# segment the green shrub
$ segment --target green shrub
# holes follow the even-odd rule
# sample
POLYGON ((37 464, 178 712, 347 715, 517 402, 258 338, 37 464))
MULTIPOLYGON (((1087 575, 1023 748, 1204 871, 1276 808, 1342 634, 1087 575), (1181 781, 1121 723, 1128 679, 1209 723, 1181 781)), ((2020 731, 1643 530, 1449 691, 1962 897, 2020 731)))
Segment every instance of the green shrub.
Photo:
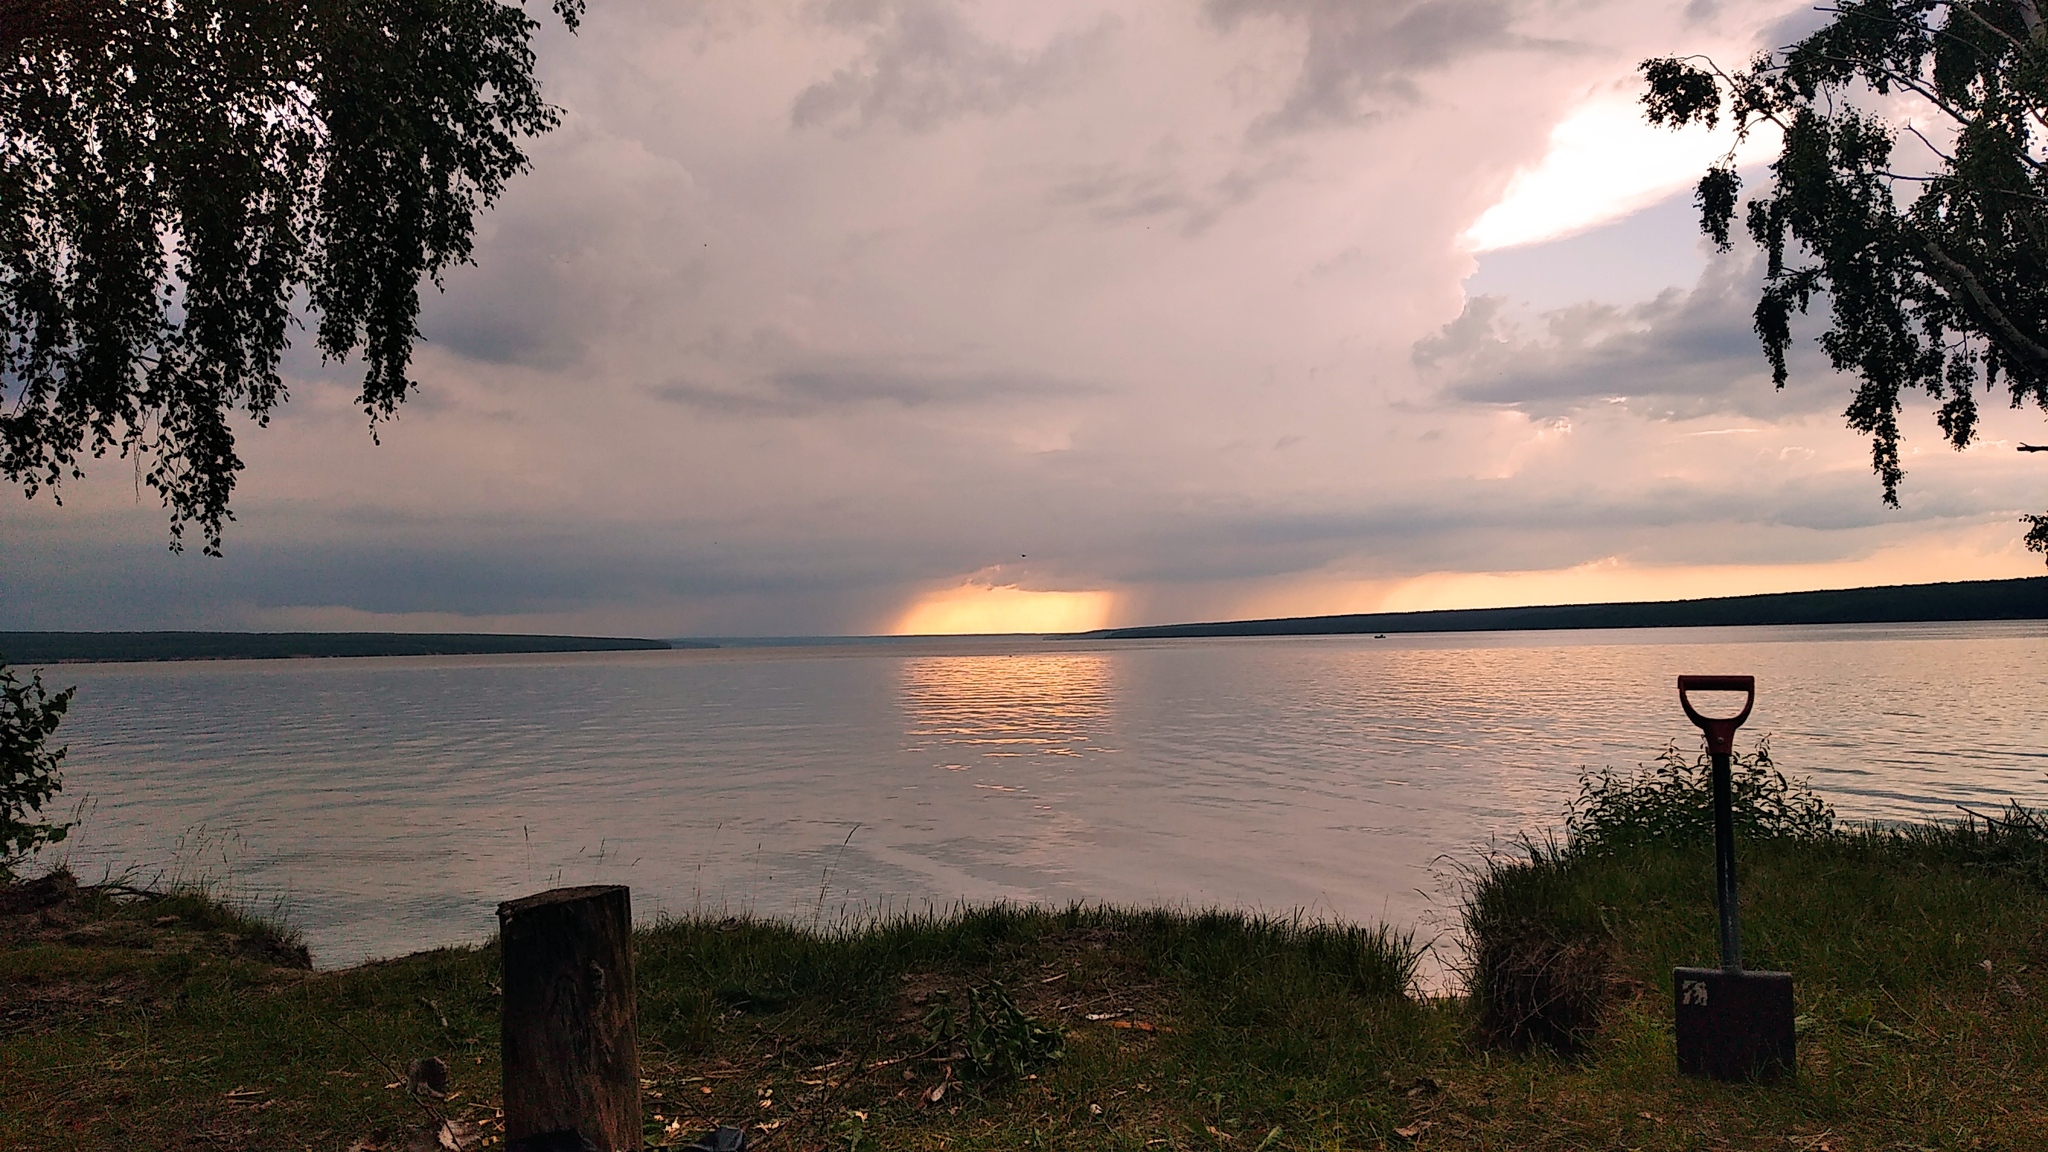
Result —
POLYGON ((24 685, 4 662, 0 662, 0 881, 10 880, 17 865, 40 847, 63 840, 71 825, 35 819, 61 786, 59 766, 67 751, 63 748, 49 749, 46 743, 61 722, 76 688, 48 694, 38 674, 24 685))
MULTIPOLYGON (((1632 774, 1581 772, 1579 793, 1567 808, 1564 841, 1523 839, 1519 853, 1493 857, 1476 868, 1465 893, 1466 979, 1482 1041, 1510 1048, 1541 1046, 1566 1054, 1582 1053, 1598 1031, 1608 1008, 1630 983, 1618 959, 1613 927, 1614 910, 1662 891, 1697 863, 1710 863, 1713 826, 1711 763, 1705 753, 1689 760, 1673 746, 1632 774), (1629 867, 1606 867, 1625 855, 1629 867)), ((1731 765, 1732 809, 1737 836, 1747 841, 1813 844, 1838 841, 1835 812, 1806 783, 1789 780, 1774 766, 1766 736, 1749 755, 1737 753, 1731 765)))
MULTIPOLYGON (((1713 828, 1711 763, 1704 751, 1690 761, 1673 746, 1633 774, 1622 775, 1609 768, 1596 773, 1581 771, 1579 793, 1566 814, 1566 851, 1581 854, 1608 854, 1621 847, 1661 843, 1711 843, 1713 828)), ((1744 838, 1812 841, 1834 834, 1837 820, 1831 807, 1803 781, 1788 781, 1771 760, 1768 737, 1763 737, 1750 755, 1734 754, 1731 765, 1732 809, 1736 833, 1744 838)))

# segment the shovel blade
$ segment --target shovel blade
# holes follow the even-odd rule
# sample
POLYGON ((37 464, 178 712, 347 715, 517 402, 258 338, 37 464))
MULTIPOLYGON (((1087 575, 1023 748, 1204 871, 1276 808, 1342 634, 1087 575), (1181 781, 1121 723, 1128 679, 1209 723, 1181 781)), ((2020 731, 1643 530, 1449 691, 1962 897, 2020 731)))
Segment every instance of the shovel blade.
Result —
POLYGON ((1791 974, 1782 972, 1730 972, 1720 969, 1680 967, 1673 972, 1678 1067, 1683 1073, 1726 1081, 1770 1083, 1791 1076, 1796 1069, 1794 996, 1791 974))

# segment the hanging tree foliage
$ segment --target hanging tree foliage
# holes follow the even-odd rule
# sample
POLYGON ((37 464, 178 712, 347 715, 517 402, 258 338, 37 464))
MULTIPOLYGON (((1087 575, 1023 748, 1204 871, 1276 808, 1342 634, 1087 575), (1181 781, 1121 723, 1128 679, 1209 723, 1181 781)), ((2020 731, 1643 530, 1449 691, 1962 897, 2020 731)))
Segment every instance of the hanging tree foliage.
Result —
MULTIPOLYGON (((85 458, 141 452, 144 478, 170 510, 173 549, 197 523, 207 552, 217 554, 240 462, 230 421, 239 410, 262 423, 287 394, 278 364, 303 306, 323 358, 360 356, 366 369, 359 400, 374 428, 407 396, 421 282, 470 257, 474 218, 528 162, 519 141, 559 122, 533 80, 532 20, 520 6, 488 0, 0 0, 0 472, 30 495, 82 476, 85 458)), ((574 28, 583 0, 551 0, 555 12, 574 28)))
POLYGON ((25 684, 0 660, 0 885, 12 879, 18 865, 42 846, 63 841, 72 825, 39 818, 41 812, 61 788, 60 766, 67 752, 64 748, 50 749, 46 743, 61 721, 75 692, 75 687, 50 694, 36 675, 25 684))
MULTIPOLYGON (((1841 0, 1827 25, 1790 47, 1760 55, 1733 73, 1699 57, 1649 59, 1640 66, 1650 88, 1643 99, 1650 122, 1675 127, 1732 119, 1738 141, 1768 123, 1783 133, 1767 191, 1746 203, 1742 222, 1767 256, 1766 281, 1753 319, 1778 387, 1785 385, 1792 316, 1825 297, 1831 322, 1819 341, 1834 367, 1859 379, 1845 419, 1869 439, 1885 502, 1896 507, 1901 468, 1898 419, 1903 397, 1918 390, 1931 398, 1942 434, 1959 450, 1977 437, 1980 393, 2003 387, 2012 406, 2048 407, 2048 119, 2048 35, 2036 0, 1841 0), (1899 128, 1871 109, 1888 96, 1911 100, 1920 123, 1899 128), (1897 158, 1907 150, 1929 158, 1905 171, 1897 158)), ((1726 251, 1742 190, 1731 150, 1696 186, 1702 230, 1726 251)), ((2048 515, 2029 516, 2028 547, 2048 553, 2048 515)))

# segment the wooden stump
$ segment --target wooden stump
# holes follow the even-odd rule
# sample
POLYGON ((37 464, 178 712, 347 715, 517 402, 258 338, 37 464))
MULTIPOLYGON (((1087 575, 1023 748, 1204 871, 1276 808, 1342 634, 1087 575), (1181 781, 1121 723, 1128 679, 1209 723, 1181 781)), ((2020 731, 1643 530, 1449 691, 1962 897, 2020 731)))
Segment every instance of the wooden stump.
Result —
POLYGON ((598 1152, 639 1152, 642 1146, 629 888, 622 886, 560 888, 501 904, 498 911, 503 962, 502 1037, 504 1136, 510 1148, 590 1148, 598 1152))

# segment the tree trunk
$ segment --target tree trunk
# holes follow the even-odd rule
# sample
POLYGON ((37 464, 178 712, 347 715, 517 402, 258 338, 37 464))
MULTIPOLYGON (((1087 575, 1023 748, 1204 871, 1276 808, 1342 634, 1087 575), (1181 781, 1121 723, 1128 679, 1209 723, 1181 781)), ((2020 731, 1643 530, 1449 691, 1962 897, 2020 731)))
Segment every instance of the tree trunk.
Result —
POLYGON ((557 889, 501 904, 498 909, 503 965, 502 1036, 504 1134, 509 1148, 590 1148, 598 1152, 638 1152, 642 1147, 629 889, 621 885, 557 889))

